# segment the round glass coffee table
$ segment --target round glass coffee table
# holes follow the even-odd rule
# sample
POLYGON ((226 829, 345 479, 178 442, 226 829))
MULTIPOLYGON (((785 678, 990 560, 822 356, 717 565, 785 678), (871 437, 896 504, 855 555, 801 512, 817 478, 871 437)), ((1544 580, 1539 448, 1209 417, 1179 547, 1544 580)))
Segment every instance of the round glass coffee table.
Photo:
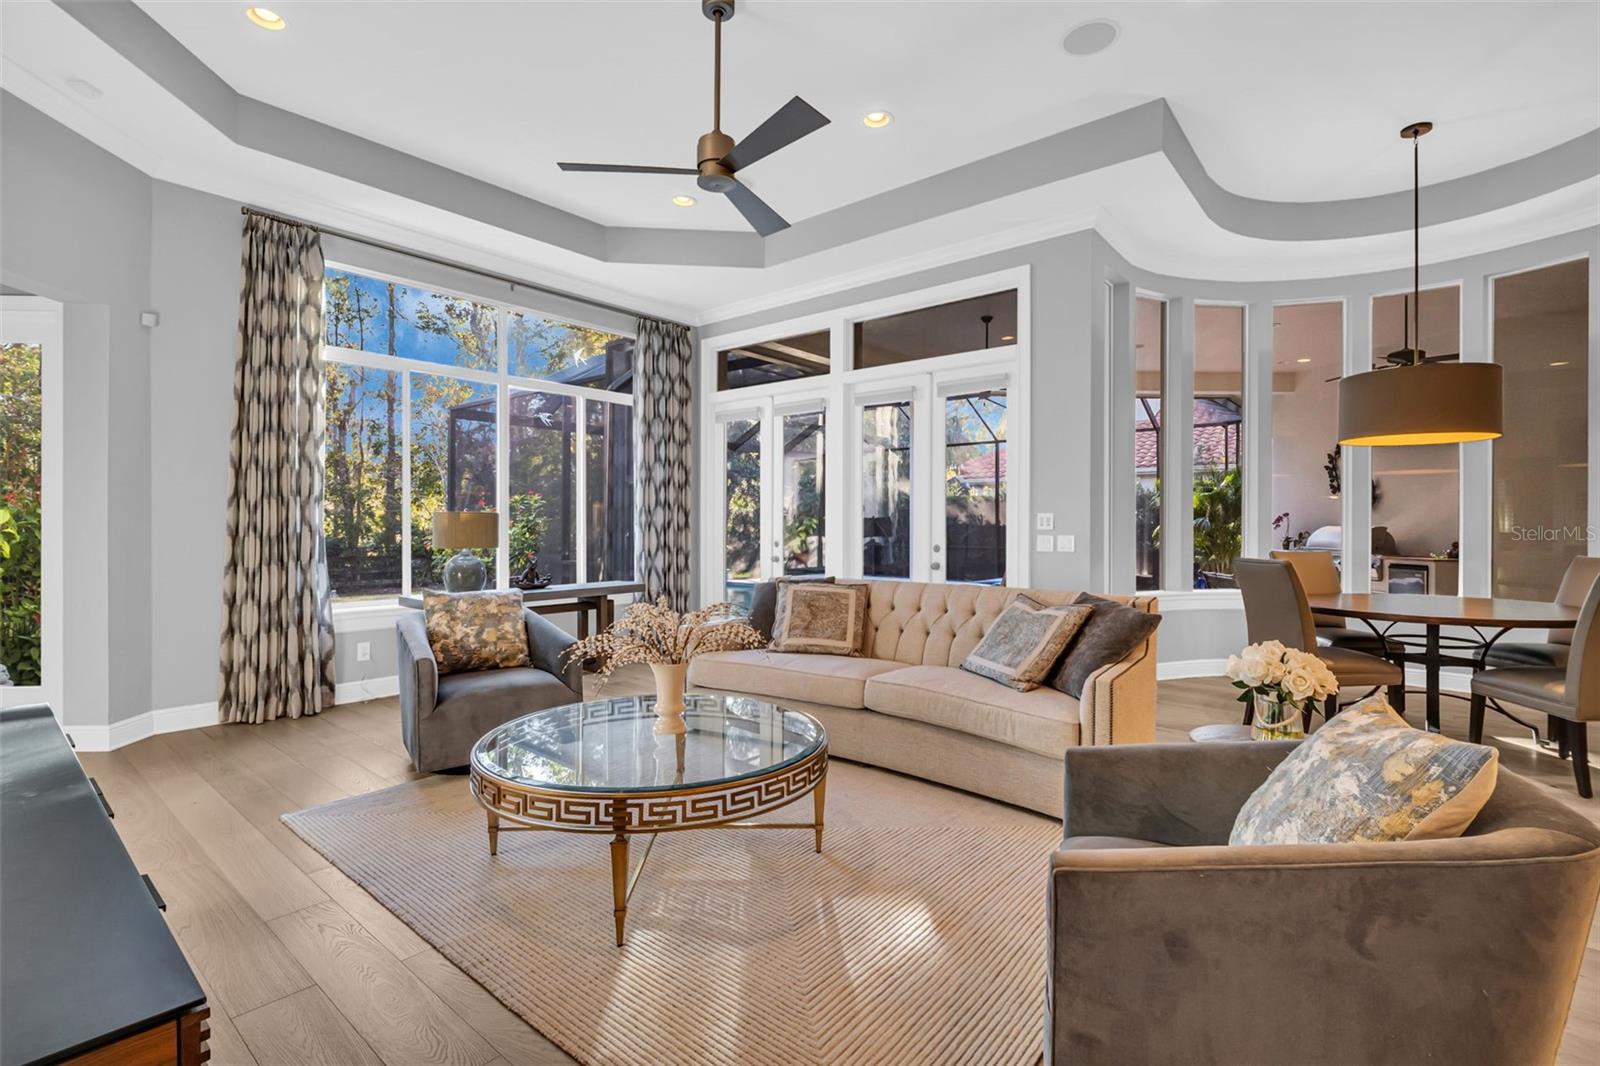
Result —
POLYGON ((546 830, 610 835, 616 944, 623 945, 627 902, 658 833, 712 827, 812 830, 820 854, 824 822, 827 739, 822 725, 809 715, 748 697, 696 695, 686 698, 685 733, 657 734, 654 697, 631 697, 567 705, 536 712, 495 729, 474 745, 470 765, 471 790, 487 812, 489 852, 496 855, 500 832, 546 830), (788 805, 809 793, 814 797, 812 822, 750 821, 753 817, 788 805), (652 838, 630 877, 629 838, 639 834, 652 838))

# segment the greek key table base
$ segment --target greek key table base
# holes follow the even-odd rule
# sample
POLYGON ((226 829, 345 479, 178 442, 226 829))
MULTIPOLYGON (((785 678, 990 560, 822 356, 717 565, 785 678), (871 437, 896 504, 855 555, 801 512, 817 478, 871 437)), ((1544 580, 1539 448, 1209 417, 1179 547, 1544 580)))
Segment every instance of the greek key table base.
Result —
POLYGON ((821 853, 828 754, 825 743, 804 758, 763 775, 698 787, 606 792, 540 788, 495 777, 474 764, 469 775, 472 792, 486 811, 489 854, 497 855, 499 833, 522 831, 557 831, 611 836, 610 849, 616 945, 623 946, 628 901, 659 833, 702 828, 809 829, 814 832, 814 851, 821 853), (752 821, 757 816, 790 805, 810 793, 814 814, 811 822, 752 821), (640 834, 651 837, 637 868, 630 873, 629 838, 640 834))

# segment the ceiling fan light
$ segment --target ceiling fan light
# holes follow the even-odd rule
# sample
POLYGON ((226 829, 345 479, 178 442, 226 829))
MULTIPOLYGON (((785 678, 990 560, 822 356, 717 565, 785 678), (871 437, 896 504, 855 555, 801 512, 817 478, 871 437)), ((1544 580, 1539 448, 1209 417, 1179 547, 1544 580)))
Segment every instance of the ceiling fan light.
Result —
POLYGON ((1339 383, 1339 444, 1374 447, 1458 443, 1495 439, 1502 435, 1503 368, 1497 363, 1468 362, 1460 363, 1427 363, 1344 376, 1339 383))

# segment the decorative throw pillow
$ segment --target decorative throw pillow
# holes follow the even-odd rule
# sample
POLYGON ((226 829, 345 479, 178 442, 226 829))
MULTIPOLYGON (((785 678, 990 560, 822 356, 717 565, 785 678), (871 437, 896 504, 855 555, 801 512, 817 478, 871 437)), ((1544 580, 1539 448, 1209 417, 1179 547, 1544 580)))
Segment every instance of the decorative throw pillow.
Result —
POLYGON ((1090 605, 1067 605, 1046 608, 1026 596, 1018 596, 994 622, 977 646, 961 664, 961 669, 999 682, 1020 691, 1028 691, 1037 688, 1094 610, 1090 605))
POLYGON ((1048 680, 1051 686, 1076 698, 1081 698, 1084 685, 1095 671, 1122 658, 1145 641, 1159 626, 1162 616, 1087 593, 1080 593, 1074 600, 1075 604, 1093 606, 1093 612, 1048 680))
POLYGON ((1418 730, 1405 723, 1379 696, 1341 712, 1286 757, 1242 806, 1230 836, 1230 844, 1326 843, 1451 838, 1462 834, 1484 806, 1496 785, 1498 750, 1418 730))
POLYGON ((831 576, 819 577, 781 578, 774 581, 761 582, 754 586, 748 613, 748 624, 768 641, 772 640, 776 613, 778 590, 779 584, 796 581, 828 583, 835 583, 835 578, 831 576))
POLYGON ((773 651, 861 656, 862 652, 870 586, 863 582, 778 582, 777 602, 771 647, 773 651))
POLYGON ((525 666, 529 663, 528 642, 523 616, 523 599, 520 591, 493 591, 450 593, 427 591, 423 595, 427 636, 441 674, 498 668, 525 666))

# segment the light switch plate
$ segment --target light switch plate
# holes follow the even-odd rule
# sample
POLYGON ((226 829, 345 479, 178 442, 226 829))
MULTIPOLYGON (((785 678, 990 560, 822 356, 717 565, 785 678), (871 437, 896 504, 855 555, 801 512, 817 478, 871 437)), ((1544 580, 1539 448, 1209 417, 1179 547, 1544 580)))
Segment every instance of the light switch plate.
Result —
POLYGON ((1075 552, 1075 535, 1067 534, 1063 534, 1056 537, 1056 550, 1060 552, 1075 552))
POLYGON ((1048 534, 1041 534, 1036 536, 1036 551, 1043 553, 1054 552, 1054 538, 1048 534))
POLYGON ((1041 512, 1036 514, 1036 529, 1040 531, 1049 531, 1054 529, 1054 514, 1041 512))

